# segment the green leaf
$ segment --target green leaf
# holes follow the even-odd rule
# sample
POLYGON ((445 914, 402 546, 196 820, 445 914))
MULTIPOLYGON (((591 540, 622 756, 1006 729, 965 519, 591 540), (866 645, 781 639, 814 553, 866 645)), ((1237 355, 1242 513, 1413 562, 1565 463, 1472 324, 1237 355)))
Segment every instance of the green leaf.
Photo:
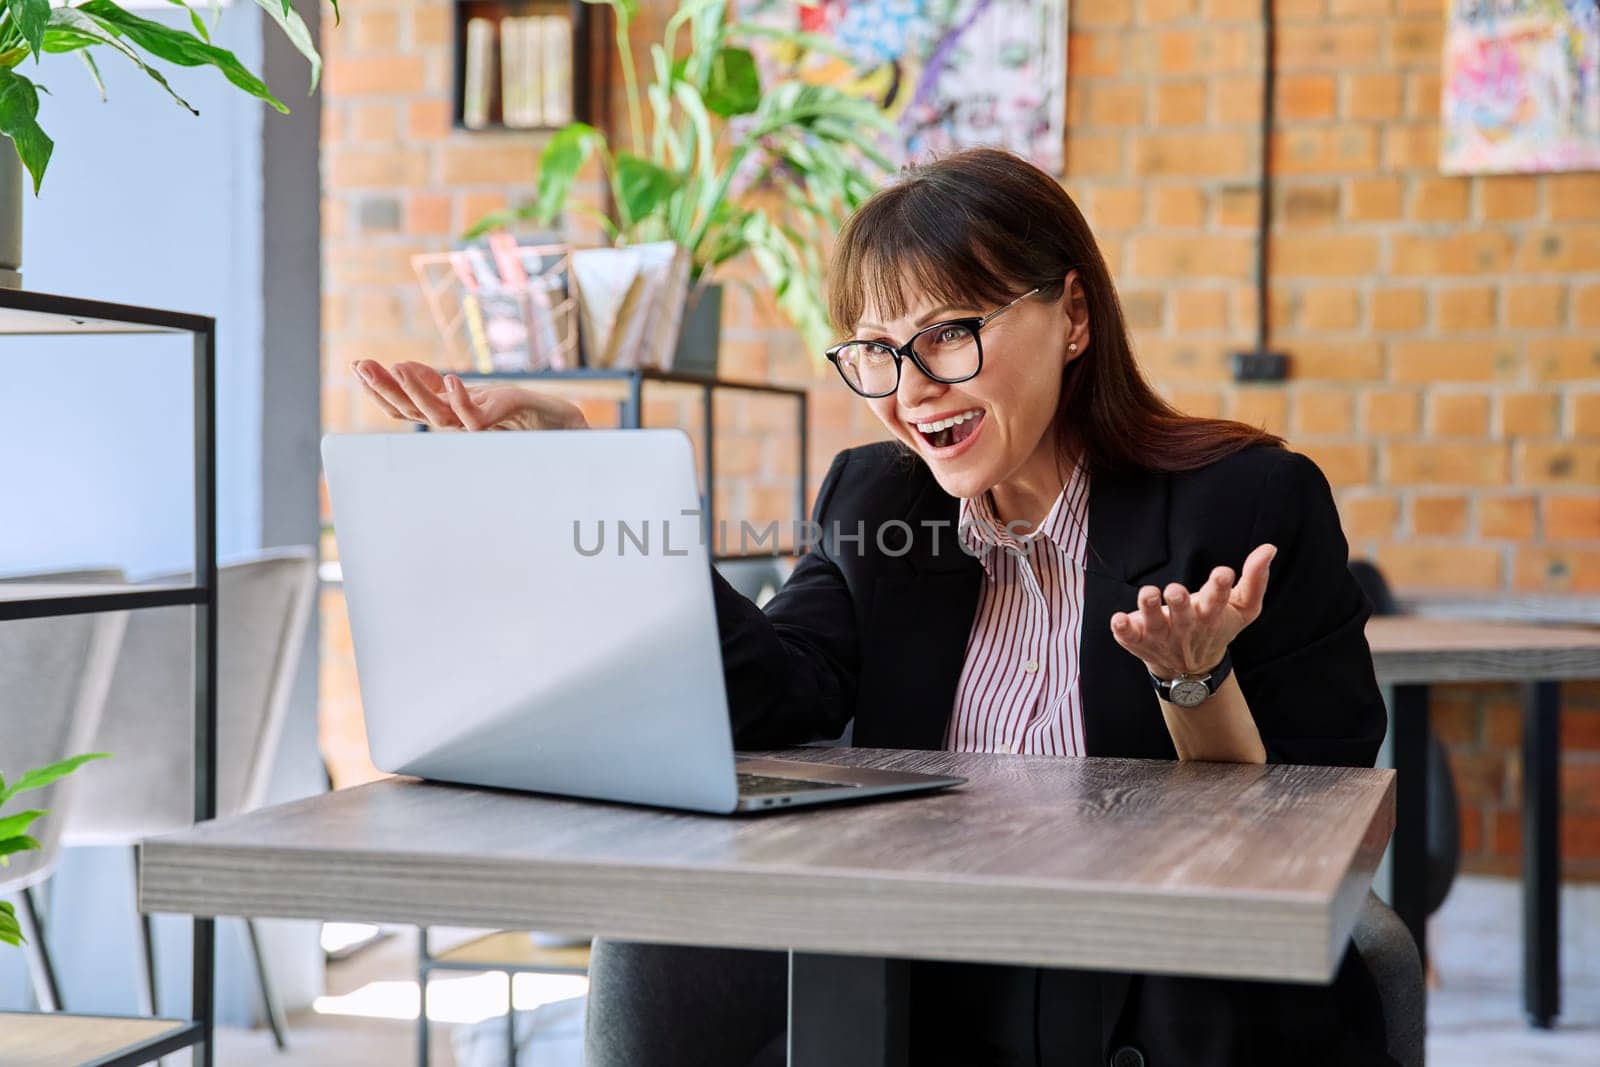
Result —
POLYGON ((110 0, 86 0, 75 9, 89 15, 103 26, 158 57, 183 66, 214 66, 230 82, 251 95, 263 100, 282 113, 288 113, 288 109, 259 78, 244 67, 233 53, 200 40, 192 35, 126 12, 110 0))
POLYGON ((583 0, 583 2, 599 6, 609 6, 615 9, 619 15, 631 22, 637 15, 639 9, 638 0, 583 0))
POLYGON ((711 64, 707 86, 704 96, 707 109, 725 118, 755 112, 761 102, 761 85, 755 60, 750 52, 742 48, 725 47, 718 50, 711 64))
POLYGON ((199 112, 174 90, 160 71, 148 65, 140 53, 120 37, 74 7, 62 7, 52 11, 51 26, 46 35, 46 51, 66 51, 103 44, 121 53, 165 90, 177 104, 196 116, 199 112))
POLYGON ((0 842, 24 834, 35 820, 47 814, 44 810, 27 810, 0 818, 0 842))
POLYGON ((24 851, 37 850, 42 847, 38 841, 29 835, 18 835, 13 837, 0 840, 0 861, 12 854, 24 851))
MULTIPOLYGON (((36 122, 38 103, 36 87, 31 81, 10 69, 0 69, 0 133, 10 138, 21 161, 32 177, 35 195, 38 195, 41 181, 53 150, 53 143, 36 122)), ((8 797, 16 791, 14 785, 3 797, 8 797)))
POLYGON ((197 35, 204 41, 210 42, 210 34, 203 20, 195 10, 184 0, 166 0, 171 4, 182 8, 188 12, 191 23, 194 27, 197 35))
POLYGON ((37 58, 42 51, 45 28, 49 18, 51 9, 50 0, 4 0, 4 8, 12 24, 19 32, 37 58))
MULTIPOLYGON (((39 768, 26 772, 4 792, 0 792, 0 805, 21 792, 39 789, 73 772, 87 762, 110 757, 108 753, 90 753, 76 756, 39 768)), ((4 827, 4 822, 0 820, 0 827, 4 827)), ((6 836, 2 831, 0 837, 6 836)))
POLYGON ((311 70, 309 94, 314 93, 318 85, 322 68, 322 59, 316 48, 309 30, 301 15, 290 6, 290 0, 282 0, 281 5, 275 0, 256 0, 257 4, 278 24, 289 41, 309 63, 311 70))
POLYGON ((630 227, 640 220, 660 213, 667 200, 681 185, 681 177, 648 160, 627 153, 618 153, 615 160, 616 187, 618 191, 618 207, 623 228, 630 227))
POLYGON ((90 51, 86 50, 81 50, 77 53, 87 68, 99 92, 102 102, 106 102, 108 98, 105 86, 97 65, 90 51))
POLYGON ((16 947, 24 943, 24 939, 21 934, 20 926, 15 917, 14 905, 7 901, 0 901, 0 940, 16 947))
POLYGON ((536 194, 537 210, 534 217, 542 224, 550 223, 565 206, 577 174, 597 150, 603 151, 606 143, 604 135, 588 124, 575 121, 554 134, 541 155, 536 194))

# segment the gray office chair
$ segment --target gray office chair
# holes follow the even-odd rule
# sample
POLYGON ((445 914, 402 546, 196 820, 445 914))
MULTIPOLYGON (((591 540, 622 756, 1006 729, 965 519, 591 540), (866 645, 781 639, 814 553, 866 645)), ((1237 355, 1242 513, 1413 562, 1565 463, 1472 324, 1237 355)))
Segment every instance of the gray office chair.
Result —
MULTIPOLYGON (((5 762, 0 771, 14 778, 29 769, 91 751, 127 620, 127 613, 104 613, 9 622, 0 626, 0 758, 5 762)), ((26 939, 25 950, 38 1004, 44 1011, 62 1010, 62 999, 36 890, 51 876, 60 856, 63 826, 81 783, 109 764, 96 762, 42 789, 25 794, 22 804, 7 804, 7 810, 42 809, 52 813, 34 823, 30 833, 42 847, 11 855, 9 866, 0 867, 0 895, 18 897, 17 919, 26 939)), ((122 572, 108 569, 9 576, 3 582, 122 584, 122 572)))
MULTIPOLYGON (((65 836, 70 845, 127 845, 137 865, 137 841, 192 824, 192 609, 179 607, 135 612, 122 645, 95 746, 117 756, 106 764, 107 773, 87 780, 66 824, 65 836)), ((315 594, 316 562, 312 547, 274 549, 219 568, 217 794, 216 810, 219 817, 250 810, 264 803, 315 594)), ((244 921, 269 1026, 279 1049, 286 1048, 285 1021, 273 989, 253 920, 244 921)), ((143 1009, 155 1015, 157 986, 149 915, 140 915, 143 1009)))
POLYGON ((1422 1067, 1425 1053, 1426 995, 1420 955, 1408 930, 1397 914, 1370 890, 1353 932, 1354 945, 1373 976, 1380 997, 1385 1023, 1389 1055, 1402 1067, 1422 1067))

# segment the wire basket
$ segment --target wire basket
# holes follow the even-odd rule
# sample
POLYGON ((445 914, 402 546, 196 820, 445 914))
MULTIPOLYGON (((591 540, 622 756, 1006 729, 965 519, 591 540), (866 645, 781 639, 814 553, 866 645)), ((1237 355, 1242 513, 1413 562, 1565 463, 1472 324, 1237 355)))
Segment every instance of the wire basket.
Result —
POLYGON ((518 245, 509 234, 496 234, 487 247, 474 246, 443 253, 417 253, 410 258, 431 315, 444 344, 445 362, 441 369, 468 373, 517 372, 573 369, 580 365, 577 304, 570 281, 568 244, 518 245))

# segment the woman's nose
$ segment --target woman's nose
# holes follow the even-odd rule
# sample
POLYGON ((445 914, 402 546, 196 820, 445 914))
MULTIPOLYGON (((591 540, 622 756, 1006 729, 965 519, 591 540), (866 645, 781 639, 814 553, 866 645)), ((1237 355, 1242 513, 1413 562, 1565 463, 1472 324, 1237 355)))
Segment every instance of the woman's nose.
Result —
POLYGON ((897 395, 899 404, 903 410, 915 411, 922 404, 948 390, 947 385, 930 378, 910 358, 902 360, 897 395))

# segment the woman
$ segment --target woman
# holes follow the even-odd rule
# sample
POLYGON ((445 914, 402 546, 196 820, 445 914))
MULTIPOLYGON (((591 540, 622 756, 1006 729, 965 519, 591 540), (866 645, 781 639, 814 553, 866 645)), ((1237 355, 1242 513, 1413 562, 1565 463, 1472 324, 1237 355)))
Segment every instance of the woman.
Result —
MULTIPOLYGON (((1183 417, 1156 396, 1137 368, 1110 275, 1082 215, 1053 178, 1004 151, 977 148, 910 169, 864 204, 840 232, 829 280, 831 318, 849 336, 826 353, 848 386, 863 396, 893 440, 841 452, 822 483, 813 515, 823 532, 764 611, 715 580, 730 709, 739 747, 776 747, 853 730, 853 743, 887 747, 1248 762, 1372 765, 1387 723, 1363 630, 1371 607, 1347 569, 1347 548, 1328 485, 1318 468, 1275 436, 1234 422, 1183 417)), ((1147 1064, 1389 1064, 1376 990, 1353 950, 1331 988, 919 962, 911 971, 912 1063, 1104 1064, 1112 1052, 1133 1047, 1147 1064)), ((607 944, 594 955, 589 1062, 600 1065, 780 1062, 785 990, 782 955, 607 944)), ((414 363, 387 370, 367 361, 356 366, 373 397, 395 417, 466 429, 583 427, 583 416, 567 402, 506 386, 472 389, 414 363)))

